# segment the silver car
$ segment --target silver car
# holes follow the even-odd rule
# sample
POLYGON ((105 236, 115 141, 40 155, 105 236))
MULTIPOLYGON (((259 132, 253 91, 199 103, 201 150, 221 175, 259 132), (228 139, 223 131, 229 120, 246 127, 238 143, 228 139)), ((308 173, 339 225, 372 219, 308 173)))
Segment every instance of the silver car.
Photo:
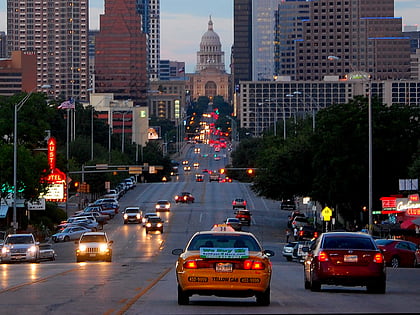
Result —
POLYGON ((66 242, 71 240, 75 240, 79 239, 82 234, 86 232, 91 232, 91 229, 89 228, 84 227, 80 226, 71 226, 67 227, 62 231, 53 235, 52 236, 53 241, 56 242, 66 242))
POLYGON ((4 242, 3 246, 1 250, 1 260, 3 263, 12 262, 26 261, 31 262, 39 262, 39 242, 36 242, 34 236, 31 234, 9 234, 6 238, 4 242))
POLYGON ((48 243, 43 243, 39 245, 39 260, 47 260, 54 261, 56 257, 56 254, 52 246, 52 244, 48 243))

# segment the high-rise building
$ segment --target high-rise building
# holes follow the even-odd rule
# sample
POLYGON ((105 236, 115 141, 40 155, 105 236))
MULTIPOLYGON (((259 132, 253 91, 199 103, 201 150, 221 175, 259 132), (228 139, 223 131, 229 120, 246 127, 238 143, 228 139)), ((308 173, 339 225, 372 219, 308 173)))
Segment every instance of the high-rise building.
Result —
POLYGON ((361 71, 369 73, 376 80, 398 79, 410 79, 410 47, 409 39, 402 34, 402 18, 394 18, 394 0, 381 0, 380 3, 369 0, 352 1, 348 0, 321 0, 310 2, 309 18, 303 25, 303 40, 296 43, 296 67, 298 80, 321 80, 326 76, 337 75, 342 76, 350 72, 361 71), (335 62, 329 62, 329 56, 337 57, 335 62))
POLYGON ((147 34, 148 62, 148 70, 149 80, 154 81, 159 80, 159 71, 160 49, 160 0, 140 0, 137 7, 139 12, 142 16, 142 31, 147 34))
POLYGON ((147 86, 148 79, 147 68, 147 38, 146 33, 142 32, 142 16, 137 9, 137 5, 135 1, 114 0, 105 0, 105 10, 104 14, 100 16, 100 30, 96 37, 95 76, 95 92, 100 93, 113 93, 116 100, 130 99, 134 102, 134 106, 146 106, 147 86))
POLYGON ((68 98, 72 97, 83 100, 87 98, 86 92, 88 84, 88 27, 89 23, 88 16, 88 0, 72 1, 45 2, 26 0, 19 1, 7 0, 7 26, 8 56, 13 51, 35 52, 37 56, 37 86, 51 85, 50 93, 54 93, 57 98, 68 98))
POLYGON ((7 37, 5 32, 1 31, 0 32, 0 58, 6 58, 7 54, 7 37))
POLYGON ((232 51, 233 64, 232 69, 235 85, 240 80, 251 80, 242 74, 246 73, 255 81, 271 81, 280 79, 284 76, 288 76, 290 80, 320 80, 329 76, 342 76, 355 71, 363 71, 369 73, 374 79, 410 79, 410 41, 402 32, 402 19, 394 17, 394 0, 385 0, 378 2, 367 0, 352 1, 348 0, 234 0, 234 43, 232 51), (244 71, 247 59, 252 70, 244 71), (329 61, 329 56, 334 56, 334 62, 329 61), (252 44, 252 49, 245 43, 252 44))
POLYGON ((234 41, 231 54, 231 62, 232 60, 231 68, 232 78, 236 91, 239 81, 243 80, 248 81, 252 80, 252 57, 253 59, 252 50, 252 0, 234 0, 234 41))

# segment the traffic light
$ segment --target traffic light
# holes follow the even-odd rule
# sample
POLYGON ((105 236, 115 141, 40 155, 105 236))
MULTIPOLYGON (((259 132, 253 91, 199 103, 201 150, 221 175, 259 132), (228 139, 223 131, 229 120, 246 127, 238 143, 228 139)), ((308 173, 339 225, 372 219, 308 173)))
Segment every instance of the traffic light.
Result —
POLYGON ((246 171, 249 176, 253 176, 254 174, 254 169, 250 168, 249 167, 246 171))

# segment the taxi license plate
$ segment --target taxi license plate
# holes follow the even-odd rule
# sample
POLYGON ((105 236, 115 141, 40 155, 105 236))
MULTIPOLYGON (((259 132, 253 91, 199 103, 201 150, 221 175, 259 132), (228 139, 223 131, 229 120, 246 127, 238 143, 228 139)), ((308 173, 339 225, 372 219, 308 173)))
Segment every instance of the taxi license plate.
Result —
POLYGON ((216 266, 216 272, 232 272, 232 264, 230 263, 217 263, 216 266))
POLYGON ((358 260, 358 256, 356 255, 344 255, 344 262, 352 263, 356 263, 358 260))
POLYGON ((97 255, 93 253, 90 253, 89 256, 91 257, 95 257, 97 255))

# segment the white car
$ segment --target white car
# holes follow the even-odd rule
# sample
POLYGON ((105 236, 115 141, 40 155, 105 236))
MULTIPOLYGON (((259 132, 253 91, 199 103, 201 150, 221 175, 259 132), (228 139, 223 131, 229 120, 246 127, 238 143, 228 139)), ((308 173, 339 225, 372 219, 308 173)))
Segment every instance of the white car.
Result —
POLYGON ((86 232, 81 236, 79 240, 74 243, 78 245, 76 249, 76 262, 82 262, 88 260, 100 260, 108 262, 112 262, 112 247, 113 241, 108 239, 106 232, 86 232))
POLYGON ((137 223, 139 224, 143 222, 143 214, 142 210, 138 207, 126 207, 123 214, 124 224, 131 223, 137 223))
POLYGON ((171 207, 171 203, 167 200, 159 200, 156 204, 155 206, 156 212, 161 211, 170 211, 171 207))

